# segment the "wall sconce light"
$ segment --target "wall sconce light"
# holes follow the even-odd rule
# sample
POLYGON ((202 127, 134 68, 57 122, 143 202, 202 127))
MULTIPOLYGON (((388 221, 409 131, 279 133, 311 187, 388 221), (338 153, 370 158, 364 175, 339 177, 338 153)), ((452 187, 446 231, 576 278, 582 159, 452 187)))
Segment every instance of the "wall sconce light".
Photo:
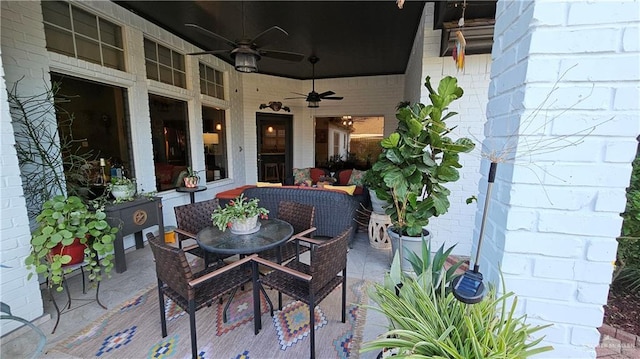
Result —
POLYGON ((274 129, 272 126, 270 126, 267 128, 267 132, 272 133, 273 133, 274 129))
POLYGON ((216 130, 221 131, 222 129, 222 125, 219 123, 218 122, 215 126, 215 128, 216 130))
POLYGON ((272 101, 267 104, 261 104, 259 107, 259 109, 263 109, 268 108, 272 109, 274 111, 278 111, 281 109, 287 112, 290 112, 290 108, 286 106, 282 106, 284 105, 280 102, 272 101))

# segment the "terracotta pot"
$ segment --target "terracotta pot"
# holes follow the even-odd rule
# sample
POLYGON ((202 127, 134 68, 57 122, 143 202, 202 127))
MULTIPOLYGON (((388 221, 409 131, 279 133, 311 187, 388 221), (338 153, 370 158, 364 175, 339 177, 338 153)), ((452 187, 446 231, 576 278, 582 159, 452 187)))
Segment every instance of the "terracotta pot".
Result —
POLYGON ((62 255, 71 255, 71 261, 67 265, 71 265, 81 263, 83 262, 85 257, 84 252, 86 245, 81 243, 79 238, 76 238, 72 244, 63 247, 61 243, 52 248, 50 252, 53 255, 59 254, 62 255))
POLYGON ((198 186, 199 178, 197 177, 185 177, 184 179, 185 187, 190 188, 194 188, 198 186))

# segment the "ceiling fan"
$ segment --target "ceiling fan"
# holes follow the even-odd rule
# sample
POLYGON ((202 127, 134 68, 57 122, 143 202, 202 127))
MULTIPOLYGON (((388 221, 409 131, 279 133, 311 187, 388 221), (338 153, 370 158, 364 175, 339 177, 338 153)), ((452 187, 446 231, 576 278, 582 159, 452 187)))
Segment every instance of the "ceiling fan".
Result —
POLYGON ((186 23, 185 26, 193 28, 208 36, 221 40, 234 49, 228 50, 214 50, 191 53, 187 55, 218 54, 229 53, 231 57, 235 62, 235 69, 241 72, 257 72, 257 61, 263 57, 267 57, 289 61, 298 62, 304 59, 304 55, 298 53, 285 51, 264 49, 262 47, 273 41, 279 36, 283 34, 287 36, 289 35, 285 30, 277 26, 273 26, 257 35, 252 38, 245 37, 244 32, 244 2, 242 5, 243 36, 240 40, 232 41, 223 36, 206 29, 196 24, 186 23))
POLYGON ((293 99, 304 98, 308 103, 308 107, 313 108, 319 107, 319 102, 324 99, 325 100, 341 100, 344 98, 340 96, 331 96, 336 93, 332 91, 326 91, 322 93, 315 92, 315 64, 319 61, 318 57, 312 55, 309 57, 309 61, 312 65, 312 91, 306 95, 304 94, 294 92, 292 93, 300 95, 303 97, 299 97, 285 98, 286 99, 293 99))

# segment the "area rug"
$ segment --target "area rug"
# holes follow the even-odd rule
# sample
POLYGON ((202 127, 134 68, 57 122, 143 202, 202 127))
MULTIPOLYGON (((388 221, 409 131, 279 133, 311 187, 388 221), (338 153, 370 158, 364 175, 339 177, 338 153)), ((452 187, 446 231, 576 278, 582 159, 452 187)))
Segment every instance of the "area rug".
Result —
MULTIPOLYGON (((261 297, 262 319, 262 329, 258 335, 254 335, 252 291, 250 287, 236 294, 230 306, 226 324, 222 319, 223 304, 217 302, 210 307, 200 309, 196 314, 198 353, 199 358, 227 358, 231 359, 274 358, 309 358, 309 312, 307 305, 283 296, 283 309, 277 312, 277 292, 267 290, 268 295, 276 306, 273 319, 269 314, 265 299, 261 297)), ((161 333, 157 289, 154 287, 140 293, 127 302, 92 323, 75 335, 60 343, 49 352, 49 356, 66 355, 84 358, 191 358, 189 322, 189 316, 173 303, 166 303, 165 308, 168 336, 162 339, 161 333)), ((315 308, 316 358, 341 358, 358 357, 366 311, 362 304, 367 304, 366 281, 347 278, 347 323, 341 323, 341 287, 337 288, 315 308)))

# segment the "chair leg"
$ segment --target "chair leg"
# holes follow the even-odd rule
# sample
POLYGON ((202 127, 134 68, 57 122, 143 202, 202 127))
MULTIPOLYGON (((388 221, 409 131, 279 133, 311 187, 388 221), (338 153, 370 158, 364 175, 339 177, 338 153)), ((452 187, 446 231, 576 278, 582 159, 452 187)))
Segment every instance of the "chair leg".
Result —
POLYGON ((342 323, 346 323, 346 289, 347 284, 346 281, 346 270, 343 270, 342 291, 342 323))
POLYGON ((309 304, 309 311, 310 319, 309 317, 310 333, 310 357, 311 359, 315 359, 315 312, 314 314, 315 304, 313 298, 312 299, 309 304))
POLYGON ((190 320, 191 345, 192 353, 192 358, 197 359, 198 355, 197 349, 196 326, 195 316, 196 312, 195 307, 195 300, 190 300, 188 305, 189 309, 188 309, 190 320))
POLYGON ((163 338, 167 336, 166 315, 165 316, 164 301, 164 295, 162 289, 161 289, 163 284, 159 279, 158 281, 158 291, 159 305, 161 322, 161 326, 162 336, 163 338))

